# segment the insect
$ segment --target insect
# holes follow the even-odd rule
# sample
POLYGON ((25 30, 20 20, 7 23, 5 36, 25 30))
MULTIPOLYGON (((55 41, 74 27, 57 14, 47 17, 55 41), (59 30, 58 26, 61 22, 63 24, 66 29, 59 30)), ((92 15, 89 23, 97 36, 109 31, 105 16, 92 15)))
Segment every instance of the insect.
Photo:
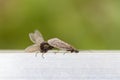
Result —
POLYGON ((69 44, 57 38, 51 38, 53 39, 49 39, 48 42, 49 45, 54 47, 55 48, 59 48, 57 49, 69 51, 72 53, 73 52, 78 53, 80 51, 77 50, 69 44))
POLYGON ((29 33, 30 40, 34 43, 34 44, 30 46, 25 49, 25 52, 41 52, 42 54, 42 58, 45 52, 46 54, 47 51, 52 49, 55 48, 62 50, 70 51, 72 53, 73 52, 77 53, 80 51, 77 50, 69 44, 57 38, 53 38, 48 40, 49 41, 44 41, 44 39, 41 33, 37 30, 36 29, 34 33, 29 33))
POLYGON ((44 54, 45 53, 49 50, 53 49, 53 47, 49 45, 45 40, 44 42, 44 39, 41 33, 37 30, 36 29, 34 33, 29 33, 30 40, 34 43, 34 44, 30 46, 25 49, 25 52, 41 52, 42 54, 42 58, 44 54))

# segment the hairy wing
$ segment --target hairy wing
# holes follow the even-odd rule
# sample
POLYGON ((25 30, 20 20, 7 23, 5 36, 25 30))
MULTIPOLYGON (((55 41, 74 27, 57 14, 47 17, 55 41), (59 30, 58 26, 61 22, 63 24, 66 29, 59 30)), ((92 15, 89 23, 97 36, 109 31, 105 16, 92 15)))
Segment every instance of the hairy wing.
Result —
POLYGON ((35 39, 34 34, 33 33, 29 33, 30 40, 34 43, 36 42, 35 39))
POLYGON ((53 38, 48 40, 48 44, 49 44, 54 47, 60 49, 65 50, 69 50, 73 49, 73 47, 67 43, 57 38, 53 38))
POLYGON ((34 43, 39 44, 43 42, 44 40, 41 33, 37 30, 36 29, 34 33, 29 33, 30 40, 34 43))
POLYGON ((35 43, 38 44, 42 43, 43 41, 44 43, 44 39, 41 33, 37 30, 35 30, 34 35, 35 39, 35 43))
POLYGON ((40 51, 40 45, 35 44, 31 46, 30 46, 25 49, 25 52, 31 52, 29 53, 33 52, 37 52, 40 51))

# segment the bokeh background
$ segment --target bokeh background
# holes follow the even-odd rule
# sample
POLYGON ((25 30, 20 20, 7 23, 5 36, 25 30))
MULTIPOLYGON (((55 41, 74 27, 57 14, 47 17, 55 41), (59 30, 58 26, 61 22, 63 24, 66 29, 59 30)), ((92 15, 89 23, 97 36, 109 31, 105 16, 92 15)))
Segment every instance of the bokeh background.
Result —
POLYGON ((32 44, 34 44, 29 40, 28 33, 32 32, 36 29, 38 29, 43 35, 45 39, 46 40, 50 38, 57 37, 71 44, 77 48, 80 49, 90 49, 101 50, 106 49, 111 50, 120 49, 120 1, 118 0, 0 0, 0 49, 23 49, 32 44))

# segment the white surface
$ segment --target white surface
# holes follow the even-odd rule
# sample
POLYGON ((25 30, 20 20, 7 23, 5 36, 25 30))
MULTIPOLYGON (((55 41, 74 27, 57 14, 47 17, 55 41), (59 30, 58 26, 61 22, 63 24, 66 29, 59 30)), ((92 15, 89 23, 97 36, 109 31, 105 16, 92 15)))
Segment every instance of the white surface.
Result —
POLYGON ((30 54, 31 53, 26 53, 22 52, 18 53, 11 52, 11 53, 6 52, 1 52, 0 57, 0 80, 120 80, 120 52, 118 51, 97 51, 95 52, 81 52, 77 54, 73 53, 67 53, 64 55, 61 53, 53 54, 55 53, 49 53, 45 54, 45 59, 43 59, 39 53, 37 57, 36 58, 34 53, 30 54))

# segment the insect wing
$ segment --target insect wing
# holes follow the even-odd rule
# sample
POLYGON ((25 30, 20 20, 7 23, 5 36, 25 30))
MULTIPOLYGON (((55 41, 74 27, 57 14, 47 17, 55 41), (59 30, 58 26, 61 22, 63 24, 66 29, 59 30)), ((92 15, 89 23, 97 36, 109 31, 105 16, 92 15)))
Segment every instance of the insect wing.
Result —
POLYGON ((35 44, 31 46, 30 46, 25 49, 25 52, 31 52, 29 53, 33 52, 37 52, 40 51, 40 45, 35 44))
POLYGON ((30 40, 34 43, 36 42, 35 38, 33 33, 29 33, 30 40))
POLYGON ((44 40, 42 34, 37 30, 35 30, 34 37, 35 38, 35 42, 36 44, 40 44, 40 43, 44 42, 44 40))
POLYGON ((54 47, 60 49, 65 50, 69 50, 73 49, 73 47, 67 43, 57 38, 53 38, 48 40, 48 44, 49 44, 54 47))

